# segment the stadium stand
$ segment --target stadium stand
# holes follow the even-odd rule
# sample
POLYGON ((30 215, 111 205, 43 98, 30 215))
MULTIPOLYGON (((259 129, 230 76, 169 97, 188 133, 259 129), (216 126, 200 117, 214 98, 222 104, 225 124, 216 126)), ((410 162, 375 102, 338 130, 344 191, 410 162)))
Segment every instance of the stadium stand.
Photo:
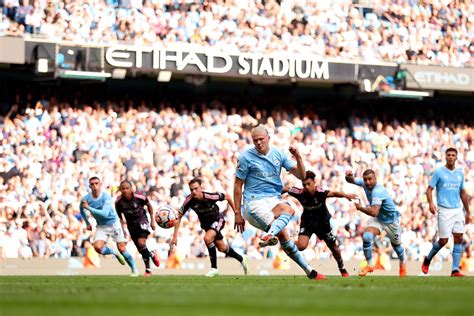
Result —
MULTIPOLYGON (((453 108, 456 113, 444 108, 430 107, 429 112, 422 107, 396 108, 378 101, 376 107, 364 106, 343 102, 346 108, 333 115, 324 109, 335 105, 325 101, 300 107, 293 104, 273 104, 268 100, 247 101, 214 97, 208 101, 190 97, 191 102, 183 102, 177 99, 144 100, 121 97, 99 101, 84 101, 76 96, 67 94, 23 93, 24 88, 11 98, 10 111, 1 116, 0 203, 0 224, 1 256, 5 258, 56 257, 83 256, 83 243, 91 237, 79 213, 80 198, 87 190, 87 178, 92 175, 99 175, 110 192, 115 195, 120 181, 125 176, 133 181, 137 189, 147 192, 155 207, 162 202, 178 208, 189 191, 186 184, 194 175, 204 179, 204 187, 232 194, 233 178, 238 152, 251 143, 250 127, 263 122, 272 132, 272 144, 285 149, 293 140, 298 142, 308 169, 315 171, 322 187, 362 193, 344 182, 344 171, 351 167, 358 176, 364 168, 371 167, 393 196, 402 215, 403 241, 409 260, 421 260, 429 250, 436 231, 436 218, 429 214, 424 193, 432 171, 444 161, 444 150, 453 144, 459 151, 459 166, 464 168, 468 193, 474 197, 474 127, 472 115, 458 116, 463 108, 453 108)), ((368 220, 345 199, 334 199, 327 204, 333 214, 332 225, 341 244, 344 260, 363 258, 360 233, 368 220)), ((278 252, 278 248, 260 248, 257 243, 259 235, 251 227, 241 235, 233 231, 233 214, 228 212, 225 235, 233 247, 255 259, 274 257, 278 252)), ((205 246, 194 237, 202 233, 195 216, 192 212, 185 219, 180 232, 178 252, 188 258, 205 256, 205 246)), ((150 241, 164 259, 167 255, 169 239, 173 230, 157 229, 150 241)), ((304 254, 308 260, 329 258, 330 253, 323 243, 313 240, 304 254)), ((467 250, 473 251, 474 232, 471 225, 465 237, 467 250)), ((298 221, 297 216, 289 225, 292 235, 297 235, 298 221)), ((292 176, 284 175, 284 181, 289 184, 300 185, 292 176)), ((449 248, 444 248, 439 257, 445 260, 449 257, 449 248)), ((469 206, 474 210, 474 199, 469 206)))
POLYGON ((253 52, 268 53, 281 51, 350 60, 410 62, 458 67, 465 66, 474 66, 474 5, 469 1, 433 1, 399 0, 350 1, 346 0, 330 1, 285 0, 251 1, 228 1, 100 0, 62 1, 56 0, 4 0, 0 13, 0 36, 11 36, 36 37, 54 41, 65 40, 80 43, 108 44, 117 42, 140 45, 170 44, 183 42, 203 46, 214 46, 229 52, 253 52))

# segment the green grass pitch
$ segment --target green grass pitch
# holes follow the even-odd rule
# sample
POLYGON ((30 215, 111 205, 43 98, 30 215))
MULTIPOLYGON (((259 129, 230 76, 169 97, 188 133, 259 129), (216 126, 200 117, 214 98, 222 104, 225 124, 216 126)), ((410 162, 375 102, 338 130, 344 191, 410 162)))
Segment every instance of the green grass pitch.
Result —
POLYGON ((391 315, 403 316, 410 315, 474 315, 474 278, 426 277, 409 277, 402 279, 395 277, 356 277, 344 278, 333 276, 324 281, 312 281, 300 276, 248 276, 223 276, 211 279, 200 276, 154 276, 150 278, 121 276, 17 276, 13 277, 0 277, 0 316, 55 315, 73 315, 90 316, 99 315, 130 316, 153 315, 237 315, 241 316, 256 315, 391 315))

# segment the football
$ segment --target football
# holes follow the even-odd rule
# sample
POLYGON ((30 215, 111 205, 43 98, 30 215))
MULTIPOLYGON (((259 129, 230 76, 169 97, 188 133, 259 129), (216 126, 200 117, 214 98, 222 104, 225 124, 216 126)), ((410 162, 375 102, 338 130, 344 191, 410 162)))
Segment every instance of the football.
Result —
POLYGON ((175 226, 178 220, 178 211, 172 207, 168 205, 164 204, 159 206, 157 211, 155 214, 155 219, 157 224, 161 227, 166 229, 171 228, 175 226))

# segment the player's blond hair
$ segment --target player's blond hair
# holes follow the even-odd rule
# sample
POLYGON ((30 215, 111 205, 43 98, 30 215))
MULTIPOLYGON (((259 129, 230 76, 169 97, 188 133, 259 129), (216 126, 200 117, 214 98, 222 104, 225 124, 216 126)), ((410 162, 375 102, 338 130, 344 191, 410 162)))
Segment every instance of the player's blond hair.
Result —
POLYGON ((257 133, 263 133, 267 135, 269 135, 269 133, 267 129, 264 125, 261 124, 257 126, 253 128, 252 127, 251 134, 252 135, 253 135, 257 133))

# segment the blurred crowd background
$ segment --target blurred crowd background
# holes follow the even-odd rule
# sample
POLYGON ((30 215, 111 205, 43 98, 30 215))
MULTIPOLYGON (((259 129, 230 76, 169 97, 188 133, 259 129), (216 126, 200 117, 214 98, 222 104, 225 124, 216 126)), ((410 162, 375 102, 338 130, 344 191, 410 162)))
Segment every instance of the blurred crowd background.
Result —
POLYGON ((50 40, 65 40, 77 43, 100 44, 120 43, 147 45, 184 43, 206 47, 212 46, 230 53, 248 52, 269 53, 281 51, 350 60, 413 62, 421 64, 437 64, 447 66, 474 66, 474 4, 469 0, 367 0, 363 1, 343 0, 323 1, 301 0, 220 0, 214 1, 190 0, 0 0, 0 36, 12 36, 37 37, 50 40))
MULTIPOLYGON (((234 173, 239 152, 252 145, 250 129, 258 123, 264 124, 271 132, 271 145, 285 149, 292 143, 297 143, 307 168, 315 172, 320 187, 357 193, 365 198, 363 190, 344 181, 344 172, 350 168, 359 177, 365 168, 372 168, 393 197, 401 214, 402 239, 409 260, 420 260, 431 250, 431 243, 436 237, 437 219, 429 213, 425 193, 431 175, 435 169, 445 163, 444 149, 453 145, 459 151, 457 166, 464 170, 471 213, 474 209, 474 128, 471 120, 465 123, 460 113, 452 114, 459 119, 445 121, 442 114, 436 113, 423 119, 398 112, 397 119, 393 119, 380 112, 376 115, 361 110, 353 112, 344 119, 330 120, 318 115, 314 107, 307 106, 305 111, 297 111, 297 106, 271 107, 234 106, 217 98, 206 102, 184 104, 162 101, 150 102, 129 100, 94 102, 64 101, 53 96, 46 95, 36 98, 30 96, 28 102, 12 104, 8 113, 0 117, 0 257, 5 258, 64 258, 84 255, 84 245, 92 236, 79 212, 80 198, 88 192, 88 178, 95 175, 102 179, 104 190, 116 197, 119 183, 126 178, 132 181, 136 190, 146 192, 155 209, 163 202, 179 209, 189 191, 187 182, 194 177, 202 177, 205 190, 229 193, 232 197, 234 173), (431 120, 432 115, 440 119, 431 120)), ((361 233, 366 226, 367 216, 357 211, 349 200, 332 198, 326 203, 332 215, 331 224, 340 244, 344 260, 363 260, 361 233)), ((259 248, 257 243, 261 233, 248 224, 245 233, 239 234, 233 228, 234 215, 224 202, 220 206, 227 219, 224 235, 233 248, 255 260, 277 257, 279 246, 259 248)), ((178 241, 177 254, 181 259, 207 256, 200 228, 195 212, 188 212, 183 221, 178 241)), ((150 248, 158 250, 163 259, 167 258, 172 229, 157 229, 148 240, 150 248)), ((331 259, 331 255, 325 244, 313 237, 304 255, 309 260, 331 259)), ((471 223, 465 235, 465 257, 469 257, 474 245, 474 227, 471 223)), ((298 234, 300 206, 292 200, 298 212, 288 227, 294 239, 298 234)), ((378 249, 390 257, 393 253, 383 234, 377 241, 378 249)), ((283 174, 283 183, 302 187, 301 183, 291 175, 283 174)), ((440 252, 436 260, 447 260, 450 256, 451 244, 440 252)), ((138 256, 132 242, 129 249, 138 256)))

